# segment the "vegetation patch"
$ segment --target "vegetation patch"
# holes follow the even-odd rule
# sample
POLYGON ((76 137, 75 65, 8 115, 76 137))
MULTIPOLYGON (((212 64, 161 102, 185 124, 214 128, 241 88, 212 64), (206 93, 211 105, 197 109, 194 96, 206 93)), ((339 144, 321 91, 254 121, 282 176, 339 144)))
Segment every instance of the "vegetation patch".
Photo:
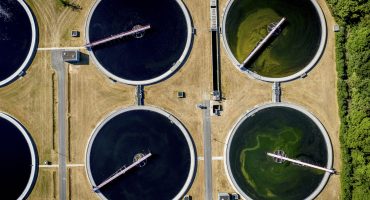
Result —
POLYGON ((227 15, 225 31, 229 47, 231 51, 240 64, 242 63, 258 44, 265 38, 268 33, 268 27, 280 21, 284 16, 286 20, 283 24, 280 33, 269 40, 260 50, 246 67, 251 71, 266 77, 279 78, 289 76, 300 71, 309 64, 316 54, 319 48, 321 40, 321 27, 319 15, 310 0, 293 1, 289 0, 261 0, 257 1, 251 0, 235 0, 231 6, 227 15))
POLYGON ((60 4, 64 6, 64 7, 68 7, 73 9, 71 10, 81 10, 82 8, 79 4, 72 2, 68 0, 58 0, 60 4))
POLYGON ((279 150, 284 152, 287 157, 305 162, 312 163, 321 166, 326 166, 329 158, 325 140, 319 127, 307 116, 299 111, 289 108, 277 107, 263 109, 252 114, 241 123, 233 133, 228 152, 229 158, 230 169, 234 179, 240 189, 252 199, 266 199, 275 200, 282 199, 287 200, 304 199, 317 189, 320 189, 319 184, 323 181, 324 175, 322 171, 296 165, 290 162, 276 163, 273 159, 266 155, 267 152, 273 153, 279 150))
POLYGON ((370 61, 370 28, 370 5, 369 1, 363 0, 328 0, 335 17, 341 29, 336 36, 336 50, 338 81, 338 93, 339 113, 341 120, 340 136, 342 155, 341 186, 342 186, 342 199, 367 199, 370 195, 370 61))

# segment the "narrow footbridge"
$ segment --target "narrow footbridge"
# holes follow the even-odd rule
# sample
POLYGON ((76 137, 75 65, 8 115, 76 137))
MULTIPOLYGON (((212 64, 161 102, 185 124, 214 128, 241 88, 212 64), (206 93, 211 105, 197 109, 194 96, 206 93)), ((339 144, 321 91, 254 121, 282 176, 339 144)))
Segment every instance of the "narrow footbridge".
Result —
POLYGON ((103 38, 103 39, 92 42, 85 45, 86 48, 91 48, 95 46, 103 44, 114 40, 123 38, 124 37, 137 34, 145 31, 151 28, 151 25, 142 26, 138 25, 133 27, 135 28, 130 29, 132 30, 127 31, 114 35, 113 35, 109 37, 103 38))
POLYGON ((94 186, 93 189, 94 192, 98 192, 98 190, 114 180, 136 166, 137 166, 151 156, 153 155, 150 153, 148 153, 127 167, 125 165, 118 170, 112 175, 100 184, 98 186, 94 186))
POLYGON ((272 36, 277 34, 279 29, 286 20, 286 19, 284 16, 271 30, 265 38, 257 44, 257 45, 243 62, 240 66, 240 68, 246 67, 244 66, 251 61, 251 60, 257 53, 268 41, 272 36))
POLYGON ((273 153, 267 153, 267 155, 276 159, 281 160, 288 161, 299 165, 316 169, 328 172, 332 174, 334 174, 337 172, 333 169, 330 169, 322 167, 315 165, 300 161, 301 160, 296 160, 286 157, 286 156, 273 153))

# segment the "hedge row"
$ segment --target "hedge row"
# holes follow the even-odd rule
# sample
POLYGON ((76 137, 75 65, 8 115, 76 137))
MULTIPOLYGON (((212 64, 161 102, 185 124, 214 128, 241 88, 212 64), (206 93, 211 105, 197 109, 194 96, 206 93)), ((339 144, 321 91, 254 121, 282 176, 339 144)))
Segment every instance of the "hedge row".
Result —
POLYGON ((336 35, 336 56, 338 80, 337 85, 338 93, 339 115, 341 120, 340 135, 342 158, 341 181, 342 199, 356 199, 361 200, 370 198, 370 43, 369 45, 370 37, 370 3, 366 0, 327 0, 330 5, 337 22, 341 25, 341 30, 336 35))

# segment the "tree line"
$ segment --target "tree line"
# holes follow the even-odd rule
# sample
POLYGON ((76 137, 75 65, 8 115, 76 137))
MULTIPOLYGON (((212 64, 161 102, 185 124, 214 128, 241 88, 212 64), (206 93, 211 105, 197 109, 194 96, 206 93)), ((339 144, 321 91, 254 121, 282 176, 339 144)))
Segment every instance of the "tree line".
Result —
POLYGON ((346 200, 349 199, 356 199, 361 200, 370 198, 370 47, 369 43, 370 39, 370 4, 368 0, 326 0, 330 5, 334 16, 337 22, 341 26, 340 30, 336 35, 336 57, 338 81, 337 82, 337 89, 339 109, 339 113, 341 120, 340 135, 342 159, 341 180, 341 198, 346 200))

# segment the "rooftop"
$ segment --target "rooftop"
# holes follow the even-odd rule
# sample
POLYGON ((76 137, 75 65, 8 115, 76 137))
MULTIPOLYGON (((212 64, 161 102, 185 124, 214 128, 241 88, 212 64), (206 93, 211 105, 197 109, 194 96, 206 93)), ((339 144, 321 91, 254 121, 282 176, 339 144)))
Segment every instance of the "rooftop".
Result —
POLYGON ((76 62, 80 61, 80 52, 77 50, 64 50, 62 54, 63 61, 68 62, 76 62))

